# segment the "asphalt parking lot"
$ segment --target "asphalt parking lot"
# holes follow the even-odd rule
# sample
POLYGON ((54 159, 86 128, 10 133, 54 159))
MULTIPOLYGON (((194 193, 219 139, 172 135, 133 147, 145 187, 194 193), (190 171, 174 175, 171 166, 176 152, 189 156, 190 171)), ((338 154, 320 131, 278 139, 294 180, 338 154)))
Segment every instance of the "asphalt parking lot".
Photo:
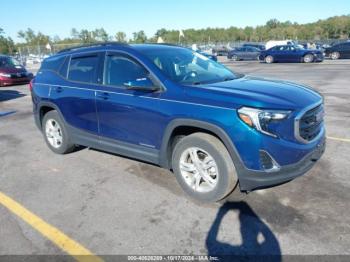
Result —
MULTIPOLYGON (((95 254, 102 255, 122 254, 127 255, 191 254, 202 255, 217 253, 225 254, 324 255, 350 255, 350 157, 350 60, 327 61, 314 64, 264 64, 256 62, 232 62, 220 57, 223 63, 237 72, 290 80, 309 85, 324 95, 326 108, 327 148, 323 158, 305 175, 289 183, 277 187, 245 194, 236 191, 230 196, 229 203, 201 204, 188 199, 181 190, 172 174, 158 167, 90 149, 84 149, 64 156, 52 154, 33 122, 31 98, 27 86, 0 87, 0 133, 0 191, 13 199, 45 221, 70 237, 95 254)), ((0 204, 0 255, 17 254, 65 254, 59 247, 6 208, 0 204)))

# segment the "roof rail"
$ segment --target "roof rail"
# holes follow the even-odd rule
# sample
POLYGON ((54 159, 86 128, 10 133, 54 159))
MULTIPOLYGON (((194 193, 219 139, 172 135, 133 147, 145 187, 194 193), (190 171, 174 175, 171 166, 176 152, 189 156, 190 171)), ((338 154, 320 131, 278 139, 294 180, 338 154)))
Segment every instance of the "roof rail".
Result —
POLYGON ((96 47, 103 46, 118 45, 129 46, 127 45, 129 44, 120 42, 116 42, 110 41, 112 42, 100 42, 88 44, 75 46, 68 48, 63 49, 57 52, 58 54, 70 51, 77 50, 83 48, 96 47))
POLYGON ((180 47, 184 47, 182 45, 174 43, 169 43, 166 42, 162 43, 147 43, 145 44, 160 45, 171 46, 180 47))

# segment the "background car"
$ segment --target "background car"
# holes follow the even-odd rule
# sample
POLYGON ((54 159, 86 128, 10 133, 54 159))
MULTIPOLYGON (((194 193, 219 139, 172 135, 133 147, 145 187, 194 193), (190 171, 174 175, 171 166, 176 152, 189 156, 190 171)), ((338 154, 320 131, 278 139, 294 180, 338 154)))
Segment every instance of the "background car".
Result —
POLYGON ((329 57, 334 60, 341 58, 350 58, 350 41, 346 42, 337 44, 325 49, 325 55, 329 57))
POLYGON ((280 45, 261 52, 259 59, 267 63, 280 62, 303 62, 308 63, 315 62, 319 62, 323 61, 324 57, 322 51, 319 50, 305 49, 298 46, 288 45, 280 45))
POLYGON ((233 59, 234 61, 245 60, 259 60, 259 58, 261 50, 257 48, 248 46, 246 47, 240 47, 230 51, 227 56, 228 59, 233 59))
POLYGON ((231 49, 225 46, 217 46, 212 49, 212 53, 217 56, 227 56, 229 52, 231 49))
POLYGON ((266 50, 265 45, 261 44, 247 43, 246 43, 241 46, 246 47, 252 47, 256 48, 260 50, 266 50))
POLYGON ((19 84, 26 84, 30 82, 33 78, 33 74, 28 72, 27 71, 18 61, 13 58, 9 56, 0 55, 0 86, 3 86, 19 84))

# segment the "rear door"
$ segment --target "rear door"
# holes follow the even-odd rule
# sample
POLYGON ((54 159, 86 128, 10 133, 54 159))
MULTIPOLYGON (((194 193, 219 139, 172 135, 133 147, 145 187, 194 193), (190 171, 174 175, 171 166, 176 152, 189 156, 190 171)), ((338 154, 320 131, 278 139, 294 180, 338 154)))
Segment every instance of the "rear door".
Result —
POLYGON ((259 55, 260 52, 255 48, 253 47, 247 47, 247 57, 248 55, 249 59, 254 60, 256 60, 259 55))
POLYGON ((251 59, 251 55, 250 48, 248 47, 243 47, 242 49, 242 53, 241 57, 245 60, 249 60, 251 59))
POLYGON ((74 134, 84 131, 93 134, 98 135, 98 130, 97 117, 95 103, 95 90, 98 86, 99 81, 98 76, 99 69, 102 53, 86 53, 82 54, 75 54, 70 57, 68 69, 66 73, 66 80, 57 85, 52 85, 50 93, 51 98, 59 108, 63 115, 68 126, 74 134))
POLYGON ((294 47, 295 46, 289 45, 288 48, 288 53, 287 60, 285 61, 292 62, 300 62, 301 60, 302 55, 303 51, 294 47))

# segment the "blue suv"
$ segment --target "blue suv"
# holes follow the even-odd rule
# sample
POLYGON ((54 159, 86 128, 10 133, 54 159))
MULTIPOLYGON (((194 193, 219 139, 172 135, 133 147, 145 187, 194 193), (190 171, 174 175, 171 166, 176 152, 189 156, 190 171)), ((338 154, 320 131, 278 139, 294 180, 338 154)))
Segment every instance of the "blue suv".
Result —
POLYGON ((64 50, 45 60, 31 85, 31 89, 35 122, 43 134, 48 147, 57 154, 64 154, 73 151, 77 145, 89 147, 155 164, 173 171, 181 187, 191 196, 202 201, 218 201, 229 195, 238 186, 243 191, 250 191, 287 182, 309 170, 321 156, 325 149, 324 107, 321 95, 307 87, 289 82, 260 78, 234 73, 222 65, 196 52, 178 46, 151 44, 132 45, 117 43, 104 43, 64 50))

